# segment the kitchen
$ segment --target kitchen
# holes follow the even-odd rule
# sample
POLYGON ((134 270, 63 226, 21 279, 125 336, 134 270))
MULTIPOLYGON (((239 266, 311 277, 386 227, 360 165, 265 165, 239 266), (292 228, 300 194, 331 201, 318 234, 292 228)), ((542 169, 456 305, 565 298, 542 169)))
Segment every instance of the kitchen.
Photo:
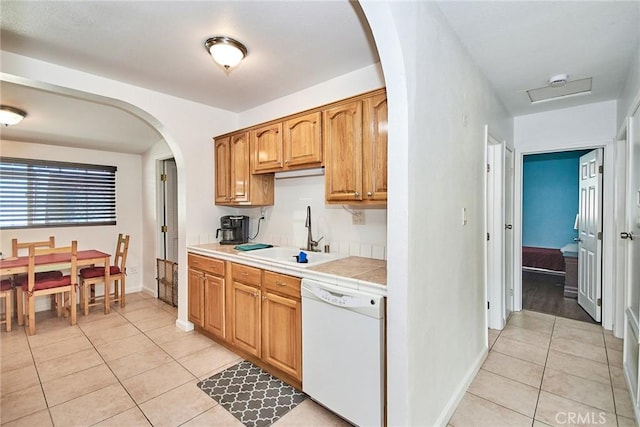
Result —
MULTIPOLYGON (((394 424, 407 424, 419 419, 434 425, 439 417, 445 420, 456 400, 457 391, 486 345, 484 293, 482 289, 481 232, 482 186, 479 180, 483 147, 477 141, 477 131, 486 123, 493 120, 505 136, 511 134, 512 120, 495 97, 492 89, 458 41, 435 6, 413 4, 404 8, 397 5, 364 3, 363 7, 377 40, 385 76, 384 82, 390 97, 390 135, 395 133, 394 148, 389 154, 390 192, 386 220, 365 213, 366 226, 354 230, 364 230, 368 225, 387 223, 387 229, 365 244, 385 246, 389 262, 390 300, 389 312, 390 326, 390 411, 394 424), (468 111, 469 127, 453 129, 445 124, 460 111, 468 111), (447 283, 447 288, 434 293, 408 283, 447 283), (432 84, 404 71, 418 67, 435 79, 432 84), (471 220, 466 228, 458 226, 459 211, 467 206, 471 220), (451 72, 460 73, 459 87, 452 89, 442 82, 450 82, 451 72), (446 108, 431 105, 429 99, 453 99, 446 108), (461 184, 446 187, 415 183, 453 182, 461 184), (417 22, 426 22, 441 32, 437 36, 417 22), (426 134, 429 141, 442 141, 428 145, 408 142, 425 140, 426 134), (409 125, 409 115, 425 119, 409 125), (433 200, 438 200, 438 210, 432 210, 433 200), (452 141, 464 141, 464 150, 452 141), (427 239, 437 245, 422 244, 427 239), (468 277, 478 278, 469 285, 468 277), (425 98, 415 99, 413 92, 425 98)), ((136 107, 132 110, 157 127, 164 140, 137 161, 131 158, 130 174, 142 183, 142 200, 130 199, 131 206, 139 207, 145 218, 153 218, 155 210, 153 199, 155 159, 173 154, 181 170, 179 205, 181 246, 213 240, 216 219, 226 213, 212 205, 211 154, 209 142, 213 136, 380 87, 383 80, 377 67, 367 68, 278 102, 238 115, 57 65, 3 50, 2 71, 8 75, 120 100, 136 107), (196 145, 186 141, 208 141, 196 145)), ((153 256, 142 255, 156 247, 154 226, 141 218, 132 218, 138 231, 136 263, 143 278, 137 277, 138 284, 153 282, 153 256)), ((311 204, 316 218, 322 218, 322 191, 316 189, 317 201, 299 203, 295 219, 299 225, 284 232, 264 230, 265 233, 294 237, 292 233, 304 233, 304 207, 311 204)), ((182 292, 179 303, 179 323, 186 328, 186 296, 182 292)), ((55 159, 73 151, 51 149, 45 152, 55 159)), ((25 155, 41 153, 42 146, 25 145, 25 155)), ((343 228, 350 228, 351 215, 341 211, 343 228)), ((181 254, 180 265, 187 265, 185 249, 181 254)), ((3 153, 11 151, 9 144, 3 144, 3 153)), ((186 283, 186 272, 181 272, 181 283, 186 283)), ((311 178, 318 189, 321 179, 311 178)), ((344 242, 358 241, 358 237, 350 237, 344 242)))

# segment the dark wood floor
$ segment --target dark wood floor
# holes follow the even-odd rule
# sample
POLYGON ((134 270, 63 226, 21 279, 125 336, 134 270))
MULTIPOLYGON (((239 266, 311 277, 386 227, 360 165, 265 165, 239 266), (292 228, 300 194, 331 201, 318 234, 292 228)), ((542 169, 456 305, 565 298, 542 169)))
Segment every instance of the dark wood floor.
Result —
POLYGON ((564 276, 555 275, 536 272, 523 271, 522 275, 523 309, 545 313, 567 318, 593 323, 597 323, 578 305, 577 298, 565 298, 563 295, 563 288, 564 276))

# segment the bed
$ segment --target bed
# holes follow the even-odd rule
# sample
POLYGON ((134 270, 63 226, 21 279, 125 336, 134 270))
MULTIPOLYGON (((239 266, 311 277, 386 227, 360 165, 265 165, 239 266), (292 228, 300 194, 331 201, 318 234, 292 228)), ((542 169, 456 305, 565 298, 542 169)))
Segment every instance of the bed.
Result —
POLYGON ((534 269, 547 270, 552 272, 563 273, 565 272, 565 263, 563 255, 560 249, 532 247, 527 247, 523 246, 522 251, 522 264, 523 268, 530 268, 534 269))

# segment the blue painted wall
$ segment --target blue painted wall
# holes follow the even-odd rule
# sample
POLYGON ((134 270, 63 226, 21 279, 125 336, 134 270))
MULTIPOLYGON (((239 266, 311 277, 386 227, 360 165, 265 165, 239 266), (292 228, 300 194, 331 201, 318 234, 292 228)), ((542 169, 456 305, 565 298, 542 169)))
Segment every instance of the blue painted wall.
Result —
POLYGON ((577 231, 573 229, 576 215, 579 207, 579 157, 590 151, 589 150, 530 155, 524 156, 523 169, 523 246, 528 246, 558 249, 569 243, 577 236, 577 231))

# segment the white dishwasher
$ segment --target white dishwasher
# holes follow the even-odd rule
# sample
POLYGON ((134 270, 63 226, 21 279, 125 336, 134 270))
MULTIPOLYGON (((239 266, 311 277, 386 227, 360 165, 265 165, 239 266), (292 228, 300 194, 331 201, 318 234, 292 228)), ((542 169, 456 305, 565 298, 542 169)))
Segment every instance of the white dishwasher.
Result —
POLYGON ((385 376, 384 341, 384 297, 341 287, 309 279, 302 279, 302 306, 303 390, 314 400, 358 426, 382 426, 384 418, 384 380, 385 376))

